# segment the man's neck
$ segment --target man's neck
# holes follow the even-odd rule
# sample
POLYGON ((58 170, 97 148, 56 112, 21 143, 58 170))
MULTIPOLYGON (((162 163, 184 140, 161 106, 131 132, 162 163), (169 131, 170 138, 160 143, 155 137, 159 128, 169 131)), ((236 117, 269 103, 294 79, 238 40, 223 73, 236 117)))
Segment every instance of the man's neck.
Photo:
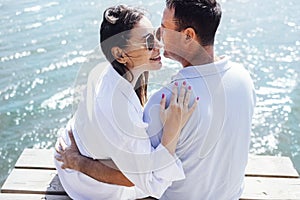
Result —
POLYGON ((194 66, 202 65, 212 63, 219 59, 219 58, 214 56, 214 47, 212 46, 203 46, 205 47, 201 47, 198 51, 193 51, 194 53, 190 55, 190 58, 186 59, 182 59, 181 63, 183 67, 194 66))

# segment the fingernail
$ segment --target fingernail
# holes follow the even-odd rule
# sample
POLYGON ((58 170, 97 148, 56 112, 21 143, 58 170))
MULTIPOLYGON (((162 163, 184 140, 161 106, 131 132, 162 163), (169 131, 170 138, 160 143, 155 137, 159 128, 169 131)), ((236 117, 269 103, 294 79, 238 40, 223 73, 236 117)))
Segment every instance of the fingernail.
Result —
POLYGON ((175 82, 175 86, 178 86, 178 82, 175 82))
POLYGON ((197 97, 196 100, 199 101, 200 99, 200 97, 197 97))
POLYGON ((188 90, 191 90, 193 88, 190 86, 188 86, 188 90))
POLYGON ((165 95, 163 92, 162 97, 163 100, 165 96, 165 95))
POLYGON ((183 85, 185 86, 186 85, 186 81, 183 81, 183 85))

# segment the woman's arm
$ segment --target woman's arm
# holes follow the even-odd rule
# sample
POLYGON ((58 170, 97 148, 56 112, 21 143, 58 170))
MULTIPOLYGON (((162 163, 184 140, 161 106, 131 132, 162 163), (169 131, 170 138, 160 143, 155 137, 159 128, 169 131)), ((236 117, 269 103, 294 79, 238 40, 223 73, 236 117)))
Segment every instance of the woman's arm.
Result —
MULTIPOLYGON (((63 140, 59 138, 58 145, 56 145, 56 150, 59 155, 55 158, 59 161, 63 162, 62 168, 68 168, 76 170, 81 172, 99 181, 112 184, 127 186, 131 186, 135 185, 123 175, 119 170, 111 168, 100 162, 96 160, 82 156, 79 151, 77 147, 74 139, 72 134, 70 134, 70 138, 72 142, 71 146, 67 147, 63 140)), ((162 145, 168 150, 171 155, 175 155, 174 154, 180 133, 182 128, 185 124, 195 109, 197 105, 197 100, 189 110, 188 106, 191 89, 190 87, 186 92, 186 86, 184 83, 180 88, 180 94, 178 98, 177 92, 178 88, 178 84, 174 84, 172 91, 172 95, 169 107, 165 109, 166 99, 164 94, 160 103, 161 107, 160 115, 163 122, 164 126, 162 141, 162 145)))

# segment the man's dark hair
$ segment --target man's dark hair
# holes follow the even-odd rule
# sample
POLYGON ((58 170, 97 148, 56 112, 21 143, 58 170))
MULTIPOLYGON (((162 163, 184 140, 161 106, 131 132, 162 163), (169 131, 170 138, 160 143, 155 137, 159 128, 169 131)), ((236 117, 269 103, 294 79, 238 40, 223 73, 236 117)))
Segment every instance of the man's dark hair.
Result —
POLYGON ((181 31, 185 29, 190 27, 194 29, 202 46, 213 45, 216 32, 218 27, 220 23, 222 13, 220 5, 214 0, 166 0, 166 7, 169 9, 174 9, 174 17, 176 21, 177 31, 181 31))

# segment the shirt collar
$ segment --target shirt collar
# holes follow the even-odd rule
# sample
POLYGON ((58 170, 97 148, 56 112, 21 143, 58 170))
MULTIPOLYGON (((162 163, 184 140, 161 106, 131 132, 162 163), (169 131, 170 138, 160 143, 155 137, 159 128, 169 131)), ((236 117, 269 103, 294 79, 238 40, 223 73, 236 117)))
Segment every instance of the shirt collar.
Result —
POLYGON ((176 75, 172 77, 172 81, 177 81, 183 79, 189 79, 201 77, 209 76, 221 73, 229 69, 231 65, 227 64, 229 63, 229 57, 225 56, 222 56, 220 60, 213 63, 205 64, 206 65, 190 66, 186 67, 180 70, 176 75))
POLYGON ((110 75, 111 80, 109 81, 112 81, 112 84, 115 84, 116 89, 120 91, 127 99, 127 100, 133 104, 136 109, 140 111, 142 108, 138 97, 131 83, 121 76, 113 67, 114 66, 108 66, 108 72, 110 75))
POLYGON ((134 93, 133 85, 132 87, 131 83, 121 76, 113 67, 114 66, 109 66, 108 71, 109 72, 112 83, 113 84, 115 84, 118 89, 127 96, 132 94, 133 91, 134 93))

